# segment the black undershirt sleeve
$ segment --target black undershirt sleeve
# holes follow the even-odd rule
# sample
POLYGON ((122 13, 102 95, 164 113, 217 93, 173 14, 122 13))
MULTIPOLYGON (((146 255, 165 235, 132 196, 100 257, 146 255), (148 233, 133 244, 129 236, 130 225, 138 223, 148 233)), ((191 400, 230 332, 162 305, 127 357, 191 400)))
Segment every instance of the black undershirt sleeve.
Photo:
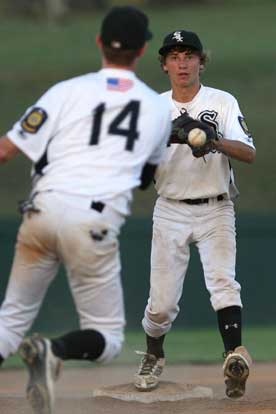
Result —
POLYGON ((147 164, 144 165, 141 176, 141 183, 139 187, 142 191, 143 190, 147 189, 153 180, 157 167, 157 165, 147 163, 147 164))

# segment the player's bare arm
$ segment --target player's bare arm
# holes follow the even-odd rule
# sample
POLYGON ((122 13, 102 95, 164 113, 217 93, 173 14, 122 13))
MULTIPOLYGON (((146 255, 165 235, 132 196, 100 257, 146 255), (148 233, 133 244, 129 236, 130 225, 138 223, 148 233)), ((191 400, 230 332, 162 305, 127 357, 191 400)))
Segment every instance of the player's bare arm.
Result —
POLYGON ((214 148, 218 151, 234 159, 251 164, 252 163, 254 162, 256 154, 256 150, 250 146, 240 141, 222 138, 214 142, 214 148))
POLYGON ((2 136, 0 139, 0 163, 2 164, 7 162, 12 159, 18 154, 20 153, 20 151, 17 146, 12 143, 10 139, 6 136, 2 136))

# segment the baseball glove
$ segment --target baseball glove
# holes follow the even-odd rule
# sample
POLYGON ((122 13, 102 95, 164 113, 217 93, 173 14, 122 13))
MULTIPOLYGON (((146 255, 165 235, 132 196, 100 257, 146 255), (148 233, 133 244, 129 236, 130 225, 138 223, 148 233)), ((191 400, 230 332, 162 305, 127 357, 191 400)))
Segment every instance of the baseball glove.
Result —
POLYGON ((193 155, 197 158, 202 157, 215 149, 214 143, 218 138, 216 132, 214 128, 208 124, 202 121, 193 118, 189 116, 186 111, 177 118, 172 121, 172 130, 169 142, 170 145, 172 143, 185 144, 189 145, 192 151, 193 155), (195 128, 203 129, 206 134, 206 140, 205 144, 199 147, 195 147, 191 145, 188 141, 188 135, 190 131, 195 128))

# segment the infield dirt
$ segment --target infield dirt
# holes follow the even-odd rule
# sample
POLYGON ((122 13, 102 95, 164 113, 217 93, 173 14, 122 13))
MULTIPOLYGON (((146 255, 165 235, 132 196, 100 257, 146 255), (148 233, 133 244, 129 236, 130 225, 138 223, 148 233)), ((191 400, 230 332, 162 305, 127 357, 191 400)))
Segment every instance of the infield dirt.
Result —
MULTIPOLYGON (((111 398, 101 397, 91 398, 91 390, 105 386, 131 383, 136 366, 105 366, 79 369, 71 368, 65 368, 56 386, 57 401, 55 414, 165 414, 221 414, 276 414, 276 362, 265 364, 254 364, 248 382, 246 395, 242 399, 235 401, 229 400, 225 395, 222 374, 222 369, 220 365, 187 365, 167 366, 163 376, 164 381, 171 381, 179 383, 209 387, 213 389, 214 399, 197 399, 172 402, 159 402, 147 404, 138 402, 127 402, 111 398)), ((0 414, 30 414, 31 411, 25 398, 25 386, 27 379, 27 374, 25 370, 11 370, 1 369, 0 374, 0 414)))

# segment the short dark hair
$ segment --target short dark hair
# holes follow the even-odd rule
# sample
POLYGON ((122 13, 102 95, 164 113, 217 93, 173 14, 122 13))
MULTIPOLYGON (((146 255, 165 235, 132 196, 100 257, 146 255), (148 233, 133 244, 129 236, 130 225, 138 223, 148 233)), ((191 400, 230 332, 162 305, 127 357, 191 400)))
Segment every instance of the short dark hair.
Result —
POLYGON ((166 51, 166 53, 159 55, 159 59, 161 63, 161 64, 165 64, 166 57, 171 53, 175 51, 178 52, 186 52, 197 55, 201 58, 200 59, 201 64, 205 65, 209 60, 209 55, 208 53, 204 51, 200 51, 187 46, 174 46, 166 51))
POLYGON ((159 60, 161 64, 161 68, 163 69, 163 65, 165 64, 167 56, 171 53, 175 51, 178 52, 186 52, 197 55, 200 59, 200 63, 205 67, 208 62, 209 62, 210 58, 209 53, 205 51, 200 51, 187 46, 182 46, 178 45, 180 46, 175 46, 167 50, 164 54, 160 55, 159 56, 159 60))
POLYGON ((102 50, 102 52, 105 58, 108 62, 109 63, 117 65, 126 66, 130 66, 134 61, 139 54, 139 50, 135 49, 133 50, 129 49, 125 50, 116 49, 103 45, 102 50))

